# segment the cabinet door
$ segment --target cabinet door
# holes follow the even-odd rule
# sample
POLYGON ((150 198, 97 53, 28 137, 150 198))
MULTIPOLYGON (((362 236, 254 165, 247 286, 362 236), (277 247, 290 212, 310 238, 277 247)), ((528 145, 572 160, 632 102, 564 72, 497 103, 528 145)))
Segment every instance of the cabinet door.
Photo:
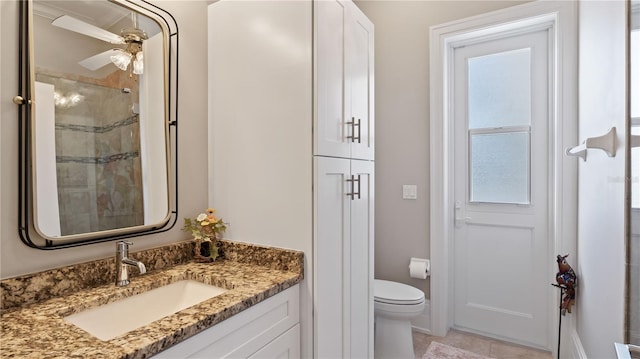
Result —
POLYGON ((315 125, 315 155, 372 160, 374 143, 373 72, 373 45, 373 25, 352 1, 330 0, 315 2, 316 10, 316 64, 315 75, 317 94, 315 125))
POLYGON ((350 299, 349 318, 350 358, 373 358, 373 322, 374 314, 373 310, 374 246, 374 163, 369 161, 351 160, 351 173, 358 182, 354 185, 357 193, 350 202, 350 258, 348 295, 350 299))
POLYGON ((347 335, 343 330, 345 318, 344 313, 348 313, 348 301, 344 294, 349 285, 342 279, 349 268, 349 232, 350 226, 349 219, 350 201, 347 195, 350 185, 346 180, 350 178, 350 161, 346 159, 315 157, 316 180, 314 196, 315 208, 314 269, 315 280, 314 287, 314 350, 316 358, 340 358, 349 356, 343 338, 347 335))
POLYGON ((345 89, 344 85, 345 67, 345 29, 346 5, 344 1, 336 0, 314 2, 316 11, 315 34, 316 38, 315 67, 315 76, 317 93, 316 98, 315 134, 316 138, 314 142, 315 146, 314 154, 319 155, 346 158, 350 156, 350 143, 347 139, 349 126, 345 123, 345 89))
POLYGON ((315 320, 315 356, 319 358, 371 358, 373 351, 373 190, 373 162, 335 158, 315 157, 316 170, 315 197, 316 208, 315 265, 315 320))
POLYGON ((345 92, 346 118, 347 124, 352 123, 348 129, 347 140, 351 142, 351 158, 374 160, 374 27, 370 20, 352 3, 348 3, 348 11, 345 24, 346 35, 345 40, 345 56, 346 60, 345 75, 345 92))

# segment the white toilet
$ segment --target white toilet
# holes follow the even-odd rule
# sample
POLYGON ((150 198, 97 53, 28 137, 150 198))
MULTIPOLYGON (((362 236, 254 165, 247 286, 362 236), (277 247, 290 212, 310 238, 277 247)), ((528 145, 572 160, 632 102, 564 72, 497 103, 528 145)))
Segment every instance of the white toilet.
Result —
POLYGON ((376 358, 381 359, 393 358, 394 359, 415 358, 413 348, 411 328, 411 319, 421 314, 425 306, 424 292, 414 287, 396 282, 374 279, 374 286, 375 342, 374 354, 376 358))

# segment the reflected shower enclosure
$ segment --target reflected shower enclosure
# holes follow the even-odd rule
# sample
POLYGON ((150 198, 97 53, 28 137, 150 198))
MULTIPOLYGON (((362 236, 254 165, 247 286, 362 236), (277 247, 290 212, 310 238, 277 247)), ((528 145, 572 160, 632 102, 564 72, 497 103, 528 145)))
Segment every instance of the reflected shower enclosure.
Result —
POLYGON ((43 126, 54 127, 41 131, 53 132, 55 140, 55 179, 46 182, 57 189, 57 199, 59 214, 59 229, 51 229, 62 236, 144 225, 144 211, 142 185, 142 173, 140 157, 140 135, 137 86, 126 72, 114 71, 115 85, 103 81, 81 82, 68 75, 55 76, 46 74, 44 69, 36 72, 37 97, 54 97, 54 117, 39 115, 38 134, 43 126), (46 118, 51 121, 41 121, 46 118))

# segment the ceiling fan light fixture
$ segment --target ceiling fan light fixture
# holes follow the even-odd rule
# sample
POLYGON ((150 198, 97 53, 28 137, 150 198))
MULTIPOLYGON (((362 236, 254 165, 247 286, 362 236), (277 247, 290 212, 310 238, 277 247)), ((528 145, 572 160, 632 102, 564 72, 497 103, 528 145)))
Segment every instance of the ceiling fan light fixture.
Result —
POLYGON ((133 73, 137 75, 139 75, 143 74, 143 69, 144 65, 143 58, 143 53, 144 52, 140 51, 136 53, 135 58, 133 61, 133 73))
POLYGON ((127 47, 123 49, 112 49, 83 60, 79 64, 93 71, 108 64, 109 60, 122 71, 126 71, 133 59, 132 73, 138 75, 143 74, 143 59, 142 50, 143 42, 149 38, 146 32, 137 27, 138 20, 136 12, 131 12, 132 27, 121 29, 121 35, 119 36, 99 27, 74 18, 65 14, 55 19, 51 24, 58 27, 83 34, 104 41, 116 44, 123 44, 127 47))
POLYGON ((143 41, 148 39, 148 35, 142 30, 134 27, 135 28, 126 28, 121 30, 121 36, 124 40, 125 43, 135 42, 142 43, 143 41))
POLYGON ((131 61, 132 57, 133 56, 129 53, 124 51, 118 51, 117 53, 111 56, 111 60, 113 64, 121 70, 125 71, 131 61))

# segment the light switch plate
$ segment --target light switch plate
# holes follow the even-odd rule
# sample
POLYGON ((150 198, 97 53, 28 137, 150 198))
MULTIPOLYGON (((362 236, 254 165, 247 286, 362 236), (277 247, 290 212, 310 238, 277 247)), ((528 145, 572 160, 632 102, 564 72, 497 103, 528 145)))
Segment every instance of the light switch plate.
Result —
POLYGON ((413 200, 417 199, 417 185, 403 185, 403 199, 409 199, 413 200))

